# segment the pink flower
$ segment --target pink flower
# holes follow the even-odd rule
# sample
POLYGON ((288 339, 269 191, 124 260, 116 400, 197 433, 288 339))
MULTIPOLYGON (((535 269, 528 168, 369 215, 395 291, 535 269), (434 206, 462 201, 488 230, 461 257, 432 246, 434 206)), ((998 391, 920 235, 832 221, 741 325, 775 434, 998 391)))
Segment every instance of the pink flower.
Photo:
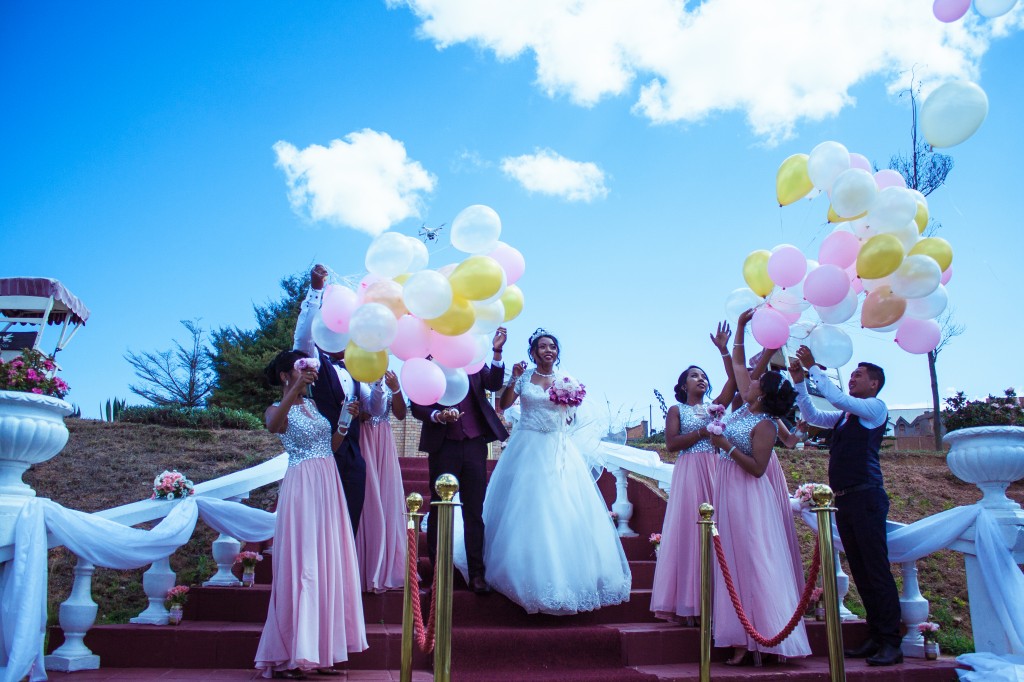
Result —
POLYGON ((31 392, 37 394, 42 394, 43 392, 44 391, 40 388, 33 388, 32 387, 31 392))
POLYGON ((656 545, 661 543, 662 539, 662 535, 659 533, 652 533, 649 538, 649 542, 656 545))

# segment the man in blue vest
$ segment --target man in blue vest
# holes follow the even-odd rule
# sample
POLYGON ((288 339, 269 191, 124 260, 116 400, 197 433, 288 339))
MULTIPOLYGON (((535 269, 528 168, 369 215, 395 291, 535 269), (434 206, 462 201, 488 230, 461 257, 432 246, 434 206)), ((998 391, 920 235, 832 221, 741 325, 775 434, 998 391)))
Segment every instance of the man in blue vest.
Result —
POLYGON ((853 578, 865 606, 869 637, 862 646, 844 652, 847 657, 866 658, 869 665, 882 666, 902 663, 900 627, 901 617, 898 591, 890 569, 887 546, 886 521, 889 505, 879 461, 879 453, 888 418, 886 404, 877 397, 885 382, 884 371, 875 364, 862 362, 851 372, 848 395, 833 384, 816 364, 812 352, 805 346, 800 346, 789 370, 798 395, 797 402, 803 419, 812 425, 833 429, 829 463, 829 483, 835 495, 836 523, 853 578), (820 411, 811 401, 806 390, 805 367, 822 395, 837 411, 820 411))

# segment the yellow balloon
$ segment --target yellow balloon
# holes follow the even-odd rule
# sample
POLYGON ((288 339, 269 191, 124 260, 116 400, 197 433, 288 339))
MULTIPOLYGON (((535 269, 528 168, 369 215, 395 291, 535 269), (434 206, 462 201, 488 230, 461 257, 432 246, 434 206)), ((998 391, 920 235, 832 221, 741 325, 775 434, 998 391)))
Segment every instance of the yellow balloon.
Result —
POLYGON ((385 373, 388 367, 388 353, 384 350, 374 352, 363 349, 350 340, 345 349, 345 367, 353 378, 357 381, 371 383, 378 381, 385 373))
POLYGON ((867 215, 867 211, 865 211, 859 215, 853 217, 847 218, 838 215, 830 204, 827 215, 827 221, 830 223, 835 223, 846 222, 862 218, 867 215))
POLYGON ((460 296, 453 296, 452 304, 447 311, 437 318, 426 320, 426 322, 432 329, 440 334, 448 336, 457 336, 470 330, 475 322, 475 313, 471 304, 468 300, 460 296))
POLYGON ((501 287, 503 270, 498 262, 489 256, 475 255, 467 258, 455 268, 449 276, 449 280, 454 294, 469 300, 485 300, 497 294, 501 287))
POLYGON ((893 293, 891 287, 886 284, 866 294, 862 307, 861 323, 863 327, 877 329, 891 325, 902 318, 906 310, 907 304, 906 299, 893 293))
POLYGON ((953 253, 952 248, 948 241, 937 237, 923 238, 915 244, 908 253, 908 255, 923 254, 931 257, 939 264, 940 270, 944 271, 948 269, 952 262, 953 258, 953 253))
POLYGON ((504 321, 507 322, 515 318, 522 312, 524 305, 524 297, 520 288, 515 285, 509 285, 499 300, 503 303, 505 312, 504 321))
POLYGON ((774 283, 770 278, 767 271, 767 264, 771 253, 767 250, 757 250, 750 253, 746 258, 743 265, 743 277, 749 288, 759 296, 765 297, 774 289, 774 283))
POLYGON ((794 154, 783 161, 777 172, 776 184, 777 198, 780 206, 785 206, 795 202, 809 194, 814 187, 808 175, 808 162, 809 156, 805 154, 794 154))
POLYGON ((412 273, 403 273, 393 278, 393 280, 399 284, 404 286, 405 282, 411 277, 412 273))
POLYGON ((903 261, 904 251, 901 241, 894 234, 887 233, 874 236, 862 245, 857 257, 856 268, 858 276, 864 279, 878 279, 893 273, 903 261))
POLYGON ((914 219, 918 229, 919 234, 925 230, 928 224, 929 218, 929 214, 927 206, 921 202, 917 202, 917 211, 914 219))

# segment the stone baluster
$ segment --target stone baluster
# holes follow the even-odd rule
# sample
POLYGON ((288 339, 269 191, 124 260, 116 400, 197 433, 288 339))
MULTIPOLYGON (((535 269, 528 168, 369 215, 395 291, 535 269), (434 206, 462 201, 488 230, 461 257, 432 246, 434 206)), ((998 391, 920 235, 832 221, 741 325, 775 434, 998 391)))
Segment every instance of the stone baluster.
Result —
POLYGON ((839 605, 840 620, 854 620, 860 618, 848 609, 844 603, 845 598, 849 591, 849 578, 842 569, 838 550, 836 550, 834 556, 834 562, 836 569, 836 575, 837 593, 839 605))
POLYGON ((628 472, 620 467, 616 467, 610 471, 616 479, 616 497, 611 509, 618 515, 617 526, 617 532, 620 537, 636 537, 638 534, 632 530, 629 524, 633 514, 633 505, 628 498, 628 472))
POLYGON ((164 625, 168 624, 168 611, 165 606, 167 592, 175 586, 176 576, 169 566, 169 556, 153 563, 143 576, 143 583, 144 591, 149 600, 149 606, 141 613, 129 621, 138 624, 164 625))
MULTIPOLYGON (((241 551, 242 543, 238 540, 225 534, 220 534, 212 544, 212 555, 217 567, 217 572, 208 580, 203 583, 204 586, 237 586, 241 583, 232 572, 236 556, 241 551)), ((238 502, 249 497, 248 492, 243 495, 227 499, 230 501, 238 502)))
POLYGON ((921 594, 918 581, 918 570, 915 562, 906 562, 901 564, 903 587, 900 595, 901 617, 903 623, 906 627, 906 633, 902 640, 901 647, 903 654, 909 657, 924 658, 924 640, 918 629, 918 625, 926 621, 929 613, 930 603, 921 594))
POLYGON ((44 663, 47 670, 66 672, 98 669, 100 665, 100 657, 92 652, 84 643, 84 637, 95 622, 97 614, 98 607, 91 594, 91 582, 95 567, 92 563, 79 558, 74 571, 75 577, 70 597, 59 606, 59 621, 64 633, 64 643, 51 654, 44 657, 44 663))

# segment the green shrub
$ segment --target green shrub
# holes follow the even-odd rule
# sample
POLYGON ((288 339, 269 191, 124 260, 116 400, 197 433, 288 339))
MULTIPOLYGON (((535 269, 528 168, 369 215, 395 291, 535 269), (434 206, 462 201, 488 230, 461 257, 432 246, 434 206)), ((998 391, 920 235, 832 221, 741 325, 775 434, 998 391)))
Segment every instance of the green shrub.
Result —
POLYGON ((170 427, 196 429, 208 429, 217 428, 247 430, 258 430, 263 428, 263 422, 257 417, 243 410, 215 407, 203 409, 190 409, 167 406, 133 406, 125 408, 120 414, 119 421, 132 423, 160 425, 170 427))
POLYGON ((1024 409, 1018 400, 1014 388, 1007 388, 1004 397, 989 396, 985 401, 969 401, 963 391, 945 399, 946 407, 942 412, 942 422, 948 432, 963 428, 1002 425, 1024 426, 1024 409))

